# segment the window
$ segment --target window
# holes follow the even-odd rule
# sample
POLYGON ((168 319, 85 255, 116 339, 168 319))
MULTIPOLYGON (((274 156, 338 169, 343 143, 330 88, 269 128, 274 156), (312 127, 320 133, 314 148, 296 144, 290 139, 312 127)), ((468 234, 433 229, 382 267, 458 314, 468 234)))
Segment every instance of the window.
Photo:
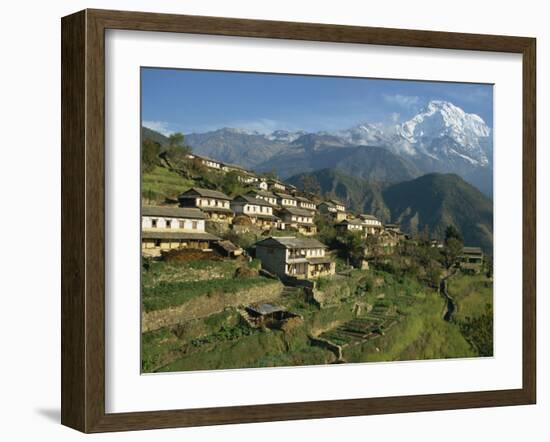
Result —
POLYGON ((198 222, 196 221, 192 221, 192 229, 195 230, 198 228, 198 222))
POLYGON ((179 223, 179 227, 180 229, 184 229, 185 227, 185 222, 184 220, 180 220, 179 223))
POLYGON ((165 222, 166 226, 166 228, 169 228, 167 229, 171 228, 171 220, 167 219, 165 222))
POLYGON ((155 242, 155 247, 160 247, 161 245, 161 241, 160 239, 156 239, 155 242))
POLYGON ((151 222, 152 228, 156 228, 157 226, 157 224, 158 220, 156 219, 152 219, 151 222))

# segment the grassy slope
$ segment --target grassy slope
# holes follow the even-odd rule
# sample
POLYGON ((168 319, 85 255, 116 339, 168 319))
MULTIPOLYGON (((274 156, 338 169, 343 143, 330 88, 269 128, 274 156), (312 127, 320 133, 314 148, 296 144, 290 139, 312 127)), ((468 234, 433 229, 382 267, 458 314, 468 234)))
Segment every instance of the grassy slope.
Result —
POLYGON ((493 304, 493 292, 492 283, 483 275, 468 275, 458 274, 449 281, 449 294, 454 298, 458 305, 458 309, 454 315, 454 319, 459 321, 463 320, 467 317, 476 317, 484 313, 486 304, 493 304))
POLYGON ((157 166, 150 172, 144 173, 142 176, 142 197, 150 203, 161 202, 167 197, 176 199, 179 194, 193 186, 194 182, 186 179, 182 177, 175 172, 169 170, 163 167, 157 166))
POLYGON ((260 276, 242 277, 234 277, 235 270, 240 264, 234 261, 198 261, 190 263, 175 263, 153 262, 148 271, 144 270, 142 274, 142 303, 145 311, 149 312, 183 304, 195 298, 202 296, 209 296, 216 293, 232 293, 272 283, 272 280, 260 276))
MULTIPOLYGON (((332 328, 355 318, 354 307, 357 302, 368 303, 372 305, 382 302, 392 305, 394 310, 401 313, 400 321, 382 336, 365 343, 344 348, 344 358, 349 362, 361 362, 470 357, 476 356, 469 344, 463 337, 457 324, 443 321, 442 316, 444 301, 436 292, 426 290, 413 279, 396 277, 381 271, 366 272, 355 270, 338 303, 334 306, 320 309, 305 302, 299 296, 279 301, 289 309, 305 318, 303 323, 290 331, 250 329, 243 324, 235 310, 231 309, 204 319, 192 321, 178 326, 145 333, 143 337, 143 362, 145 371, 174 371, 324 364, 334 362, 334 355, 330 351, 310 346, 308 335, 332 328)), ((475 287, 481 283, 480 276, 460 276, 455 287, 469 294, 461 299, 472 303, 478 296, 475 287)), ((194 270, 182 277, 173 266, 162 267, 182 284, 186 284, 190 274, 197 275, 202 270, 200 265, 195 265, 194 270)), ((232 273, 228 263, 219 263, 220 281, 225 281, 223 277, 232 273)), ((328 290, 333 283, 342 287, 342 282, 326 282, 323 289, 328 290)), ((463 312, 471 311, 466 302, 463 312)), ((155 280, 163 281, 158 271, 155 280)), ((367 317, 373 313, 362 312, 362 316, 367 317)), ((486 299, 488 292, 483 292, 482 299, 486 299)))

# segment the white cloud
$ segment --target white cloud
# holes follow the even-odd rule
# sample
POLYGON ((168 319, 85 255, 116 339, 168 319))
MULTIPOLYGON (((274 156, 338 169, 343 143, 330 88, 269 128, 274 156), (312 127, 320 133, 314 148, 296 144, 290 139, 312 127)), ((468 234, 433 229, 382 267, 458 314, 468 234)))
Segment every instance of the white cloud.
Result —
POLYGON ((142 125, 150 129, 158 132, 166 136, 168 136, 175 132, 174 131, 169 129, 170 124, 168 122, 162 121, 143 121, 142 125))
POLYGON ((390 115, 391 122, 392 121, 394 123, 398 123, 400 121, 401 115, 399 113, 395 112, 390 115))
POLYGON ((384 99, 387 103, 408 109, 416 107, 421 103, 420 97, 416 96, 410 96, 398 94, 393 95, 384 95, 384 99))

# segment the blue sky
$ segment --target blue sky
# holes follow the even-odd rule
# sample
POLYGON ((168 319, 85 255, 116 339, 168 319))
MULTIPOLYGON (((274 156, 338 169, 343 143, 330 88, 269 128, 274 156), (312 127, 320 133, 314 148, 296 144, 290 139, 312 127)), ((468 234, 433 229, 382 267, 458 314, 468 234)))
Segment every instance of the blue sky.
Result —
POLYGON ((433 99, 450 101, 467 112, 479 114, 492 128, 493 89, 491 85, 476 84, 311 76, 275 74, 267 74, 151 68, 142 68, 142 122, 146 126, 164 133, 179 132, 188 133, 209 131, 224 127, 232 127, 259 131, 265 133, 280 129, 291 130, 304 130, 310 132, 346 129, 363 122, 382 123, 402 122, 412 117, 433 99))

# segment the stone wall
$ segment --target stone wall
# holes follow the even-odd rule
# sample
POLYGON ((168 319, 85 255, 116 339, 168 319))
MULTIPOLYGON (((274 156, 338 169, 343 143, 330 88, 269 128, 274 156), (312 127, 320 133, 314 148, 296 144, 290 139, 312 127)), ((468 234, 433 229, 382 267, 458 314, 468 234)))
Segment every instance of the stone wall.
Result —
POLYGON ((171 307, 166 309, 142 313, 142 332, 152 331, 160 328, 177 324, 182 322, 205 317, 222 311, 227 307, 235 307, 241 305, 248 305, 254 303, 270 301, 279 298, 283 289, 283 285, 277 281, 273 281, 272 283, 234 293, 222 294, 214 294, 210 296, 201 296, 179 306, 171 307))

